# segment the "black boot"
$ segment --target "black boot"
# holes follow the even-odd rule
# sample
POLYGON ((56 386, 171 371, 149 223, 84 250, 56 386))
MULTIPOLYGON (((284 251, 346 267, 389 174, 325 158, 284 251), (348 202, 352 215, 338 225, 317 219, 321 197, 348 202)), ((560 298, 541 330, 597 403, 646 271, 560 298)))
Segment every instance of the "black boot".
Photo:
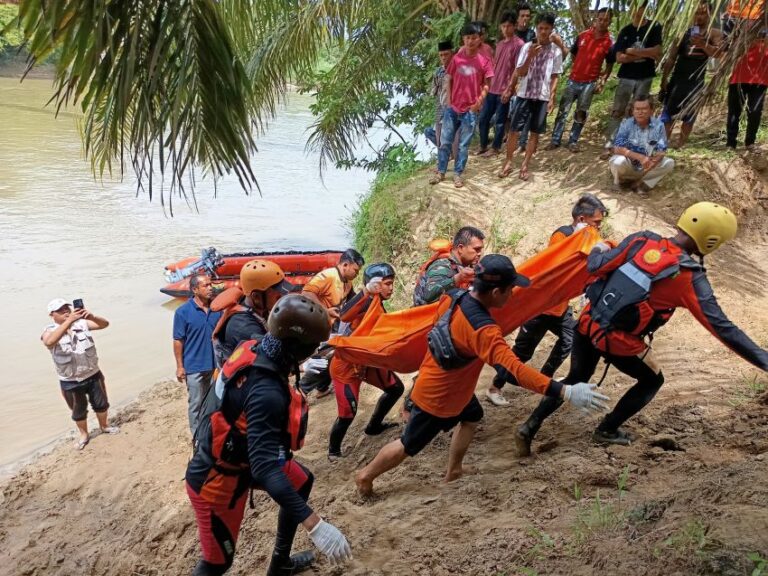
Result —
POLYGON ((379 398, 369 422, 365 430, 365 434, 370 435, 378 435, 390 428, 397 426, 395 423, 384 423, 384 419, 388 413, 402 395, 404 391, 404 387, 402 383, 398 381, 395 384, 385 389, 383 394, 379 398))
POLYGON ((301 572, 311 567, 316 559, 314 552, 310 551, 304 551, 292 555, 288 558, 278 556, 273 554, 266 576, 290 576, 301 572))
POLYGON ((353 420, 352 418, 344 418, 338 417, 334 423, 330 434, 328 452, 330 458, 338 458, 342 456, 342 446, 343 440, 353 420))
POLYGON ((545 419, 557 410, 563 404, 563 400, 559 398, 545 397, 541 401, 526 422, 518 428, 515 436, 516 454, 519 457, 527 457, 531 455, 531 443, 545 419))

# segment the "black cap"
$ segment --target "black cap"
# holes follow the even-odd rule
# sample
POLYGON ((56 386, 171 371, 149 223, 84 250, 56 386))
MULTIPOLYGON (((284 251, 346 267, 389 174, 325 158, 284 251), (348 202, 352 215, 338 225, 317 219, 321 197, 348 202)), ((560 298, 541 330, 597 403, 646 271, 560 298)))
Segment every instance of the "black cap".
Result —
POLYGON ((438 43, 438 51, 454 50, 453 49, 453 44, 451 40, 446 40, 448 41, 442 41, 438 43))
POLYGON ((517 273, 512 261, 507 256, 499 254, 490 254, 483 257, 475 267, 475 277, 488 284, 500 287, 513 286, 526 287, 530 286, 530 280, 526 277, 517 273))

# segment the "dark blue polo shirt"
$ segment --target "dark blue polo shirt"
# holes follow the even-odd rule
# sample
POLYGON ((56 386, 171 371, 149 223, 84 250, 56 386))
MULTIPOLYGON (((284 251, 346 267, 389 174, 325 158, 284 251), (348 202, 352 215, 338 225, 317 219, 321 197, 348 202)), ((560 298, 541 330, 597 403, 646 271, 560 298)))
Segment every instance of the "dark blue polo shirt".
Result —
POLYGON ((206 312, 198 306, 192 298, 177 309, 174 314, 173 333, 173 339, 183 341, 183 364, 185 372, 190 373, 205 372, 213 370, 215 366, 212 336, 215 327, 223 312, 206 312))

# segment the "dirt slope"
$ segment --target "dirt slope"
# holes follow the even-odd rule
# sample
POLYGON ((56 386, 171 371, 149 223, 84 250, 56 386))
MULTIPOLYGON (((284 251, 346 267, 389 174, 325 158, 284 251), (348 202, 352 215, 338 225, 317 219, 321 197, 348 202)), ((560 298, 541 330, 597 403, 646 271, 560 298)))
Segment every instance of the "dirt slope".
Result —
MULTIPOLYGON (((511 432, 538 400, 523 390, 506 390, 513 403, 507 410, 486 406, 486 417, 467 458, 480 472, 447 486, 441 483, 449 437, 442 436, 420 456, 380 479, 374 499, 364 502, 354 492, 350 475, 392 437, 369 439, 361 433, 378 391, 364 386, 359 416, 344 445, 349 457, 334 466, 325 461, 326 436, 336 411, 333 399, 314 402, 307 446, 299 456, 317 475, 311 504, 348 534, 356 559, 342 570, 320 562, 315 574, 478 574, 636 574, 661 575, 708 574, 743 575, 759 568, 753 552, 768 559, 768 400, 765 376, 727 351, 681 310, 654 341, 667 381, 654 402, 628 425, 640 440, 629 448, 599 448, 588 440, 595 421, 564 409, 544 425, 533 458, 518 461, 512 454, 511 432)), ((75 453, 66 443, 2 485, 0 512, 0 575, 160 575, 189 573, 197 556, 195 525, 182 482, 188 450, 184 391, 175 383, 160 384, 121 415, 122 433, 115 437, 96 437, 83 453, 75 453)), ((684 157, 671 183, 647 197, 602 194, 612 211, 607 230, 616 238, 642 228, 666 232, 681 208, 694 199, 716 198, 738 209, 743 225, 739 240, 708 259, 712 283, 727 314, 763 346, 768 346, 768 261, 765 193, 761 176, 738 159, 728 162, 684 157)), ((471 159, 468 186, 457 193, 449 183, 429 189, 424 175, 396 193, 421 198, 414 222, 413 254, 402 254, 402 262, 415 261, 427 238, 450 223, 476 224, 491 232, 489 240, 519 260, 545 245, 550 230, 569 221, 569 207, 579 192, 607 189, 607 168, 597 160, 579 168, 569 152, 558 152, 540 159, 531 182, 499 181, 491 174, 496 162, 471 159)), ((233 574, 263 574, 274 532, 277 511, 264 495, 256 494, 255 509, 247 511, 233 574)), ((616 401, 630 383, 612 370, 603 387, 616 401)), ((533 364, 540 365, 552 341, 547 338, 533 364)), ((300 533, 296 549, 308 546, 307 537, 300 533)), ((485 371, 478 390, 488 385, 490 373, 485 371)), ((591 150, 577 158, 593 158, 591 150)))

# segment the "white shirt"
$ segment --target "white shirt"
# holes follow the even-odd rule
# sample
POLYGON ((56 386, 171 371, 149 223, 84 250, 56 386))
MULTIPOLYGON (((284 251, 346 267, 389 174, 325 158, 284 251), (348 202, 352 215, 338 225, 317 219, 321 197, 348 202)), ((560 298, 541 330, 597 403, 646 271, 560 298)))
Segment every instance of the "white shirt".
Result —
MULTIPOLYGON (((549 101, 550 97, 551 76, 557 74, 562 74, 563 68, 563 64, 562 51, 553 43, 551 42, 542 48, 541 52, 532 61, 526 76, 519 78, 517 86, 517 96, 521 98, 526 98, 544 101, 549 101), (533 95, 527 94, 529 82, 535 81, 534 74, 540 73, 542 65, 544 68, 543 78, 538 89, 533 95)), ((525 62, 532 44, 528 42, 520 50, 517 61, 518 70, 525 62)))

